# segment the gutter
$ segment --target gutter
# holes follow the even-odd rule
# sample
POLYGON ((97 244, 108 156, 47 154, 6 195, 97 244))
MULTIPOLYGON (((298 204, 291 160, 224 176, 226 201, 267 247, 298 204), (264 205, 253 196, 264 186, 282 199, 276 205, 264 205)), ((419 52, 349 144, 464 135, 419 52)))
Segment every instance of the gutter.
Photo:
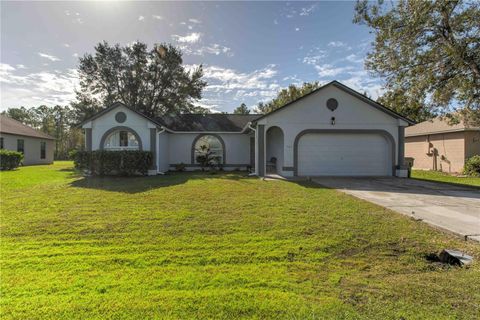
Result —
MULTIPOLYGON (((257 128, 256 130, 256 128, 252 127, 252 122, 248 122, 247 125, 248 128, 252 130, 252 131, 256 133, 257 128)), ((257 176, 256 172, 253 172, 248 175, 249 176, 257 176)))
MULTIPOLYGON (((157 157, 157 164, 156 162, 157 168, 157 175, 165 175, 165 172, 160 171, 158 170, 159 166, 159 156, 158 158, 159 150, 159 142, 157 139, 157 154, 156 159, 157 157)), ((164 126, 160 126, 161 130, 158 132, 157 133, 157 138, 158 140, 158 136, 166 131, 166 128, 164 126)))

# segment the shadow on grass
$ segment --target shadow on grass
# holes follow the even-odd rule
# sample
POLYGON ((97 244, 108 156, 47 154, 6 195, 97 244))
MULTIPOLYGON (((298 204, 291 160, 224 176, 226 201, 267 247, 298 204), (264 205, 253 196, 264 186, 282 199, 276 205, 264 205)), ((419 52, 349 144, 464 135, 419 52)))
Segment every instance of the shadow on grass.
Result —
MULTIPOLYGON (((70 185, 74 187, 81 188, 96 189, 115 192, 130 193, 130 194, 139 193, 154 189, 173 186, 180 185, 192 180, 205 180, 220 179, 237 180, 254 179, 245 172, 217 172, 213 173, 207 172, 173 172, 165 175, 149 176, 121 177, 105 176, 107 177, 81 177, 80 179, 73 181, 70 185)), ((76 177, 80 176, 78 172, 76 172, 76 177)))
POLYGON ((426 178, 421 178, 413 177, 410 179, 420 181, 437 183, 452 186, 457 187, 468 188, 466 189, 480 190, 480 186, 470 185, 462 183, 451 182, 435 180, 430 179, 426 178))

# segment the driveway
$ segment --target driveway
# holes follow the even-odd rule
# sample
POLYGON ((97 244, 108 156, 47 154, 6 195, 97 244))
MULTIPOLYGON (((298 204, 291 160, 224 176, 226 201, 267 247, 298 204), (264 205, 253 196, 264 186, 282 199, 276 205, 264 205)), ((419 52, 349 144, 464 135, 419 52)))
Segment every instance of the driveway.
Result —
POLYGON ((480 241, 480 191, 470 188, 439 183, 422 181, 413 179, 389 178, 356 178, 321 177, 312 179, 317 183, 343 192, 415 218, 435 226, 476 241, 480 241))

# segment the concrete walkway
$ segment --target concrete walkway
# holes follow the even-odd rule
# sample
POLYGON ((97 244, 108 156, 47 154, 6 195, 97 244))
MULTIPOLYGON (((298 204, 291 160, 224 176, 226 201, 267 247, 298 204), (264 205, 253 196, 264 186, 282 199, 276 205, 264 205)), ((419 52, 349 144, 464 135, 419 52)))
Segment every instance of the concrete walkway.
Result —
POLYGON ((480 241, 480 190, 458 186, 454 186, 446 184, 422 181, 413 179, 389 178, 358 178, 320 177, 312 179, 316 182, 327 187, 335 189, 412 217, 421 219, 425 222, 475 241, 480 241))

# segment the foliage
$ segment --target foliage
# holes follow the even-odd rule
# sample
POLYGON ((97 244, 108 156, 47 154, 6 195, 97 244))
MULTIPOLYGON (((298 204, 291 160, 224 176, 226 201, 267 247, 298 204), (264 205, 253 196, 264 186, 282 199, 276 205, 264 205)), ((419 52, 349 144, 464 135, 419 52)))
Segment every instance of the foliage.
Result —
POLYGON ((27 167, 0 173, 2 206, 0 213, 2 269, 0 306, 3 320, 18 319, 317 319, 478 319, 478 290, 480 283, 479 245, 436 230, 425 224, 353 197, 308 182, 266 181, 230 173, 180 173, 151 177, 80 177, 73 172, 71 163, 57 161, 54 165, 27 167), (455 248, 473 255, 476 259, 470 268, 444 268, 425 259, 425 255, 443 248, 455 248))
POLYGON ((55 141, 54 160, 61 160, 68 159, 68 152, 73 149, 78 147, 82 144, 83 138, 81 129, 75 127, 75 115, 73 109, 67 106, 60 106, 58 105, 51 107, 43 105, 38 107, 24 108, 26 107, 10 108, 2 113, 7 116, 52 136, 56 139, 55 141))
POLYGON ((74 105, 79 119, 84 119, 93 113, 118 101, 123 103, 150 117, 166 114, 191 112, 193 108, 198 111, 199 107, 195 107, 193 102, 201 98, 202 90, 206 86, 206 82, 202 80, 203 70, 201 65, 190 72, 183 66, 182 52, 172 45, 166 44, 156 45, 149 51, 146 44, 138 42, 122 47, 118 44, 112 46, 105 42, 96 45, 94 54, 86 54, 80 58, 78 71, 80 80, 80 88, 77 94, 77 101, 74 105))
POLYGON ((475 155, 467 160, 464 167, 464 174, 475 177, 480 177, 480 155, 475 155))
POLYGON ((435 116, 432 112, 428 110, 422 102, 410 97, 404 90, 400 89, 396 91, 387 91, 380 97, 377 100, 379 103, 385 106, 407 118, 412 120, 418 123, 424 121, 434 118, 435 116))
POLYGON ((0 149, 0 169, 3 170, 12 170, 16 168, 20 165, 23 160, 23 154, 19 152, 7 150, 5 149, 0 149))
POLYGON ((74 165, 77 170, 84 170, 89 172, 94 175, 113 175, 128 176, 140 174, 146 175, 153 164, 153 156, 151 152, 147 151, 137 151, 129 150, 115 151, 98 150, 94 151, 78 151, 73 154, 74 158, 74 165))
POLYGON ((412 170, 411 177, 415 179, 439 182, 457 185, 464 186, 468 186, 480 188, 480 177, 473 177, 457 176, 442 172, 436 171, 416 170, 412 170))
POLYGON ((248 108, 245 103, 242 103, 239 107, 235 108, 233 112, 235 114, 241 114, 246 115, 250 114, 251 110, 249 109, 248 108))
POLYGON ((319 88, 320 86, 318 82, 313 82, 309 83, 303 83, 303 85, 299 86, 292 84, 287 88, 280 91, 275 98, 270 101, 265 103, 261 102, 257 105, 256 112, 259 113, 264 114, 268 113, 285 105, 319 88))
MULTIPOLYGON (((428 111, 444 113, 450 111, 451 106, 460 105, 462 112, 457 114, 464 116, 468 123, 476 120, 470 116, 480 111, 480 23, 480 1, 449 1, 445 0, 429 1, 404 0, 392 3, 386 3, 382 0, 372 3, 366 0, 357 1, 354 22, 366 25, 374 30, 375 36, 373 51, 368 54, 366 66, 372 73, 385 79, 387 91, 394 95, 406 95, 405 99, 409 102, 415 101, 412 113, 421 117, 426 113, 417 110, 422 107, 428 111)), ((397 110, 404 108, 397 103, 403 103, 402 99, 390 98, 388 106, 397 110)))
POLYGON ((220 157, 218 156, 213 152, 211 150, 207 145, 201 145, 200 150, 196 150, 200 153, 199 154, 196 158, 197 162, 200 163, 202 170, 206 168, 213 168, 220 167, 220 157))

